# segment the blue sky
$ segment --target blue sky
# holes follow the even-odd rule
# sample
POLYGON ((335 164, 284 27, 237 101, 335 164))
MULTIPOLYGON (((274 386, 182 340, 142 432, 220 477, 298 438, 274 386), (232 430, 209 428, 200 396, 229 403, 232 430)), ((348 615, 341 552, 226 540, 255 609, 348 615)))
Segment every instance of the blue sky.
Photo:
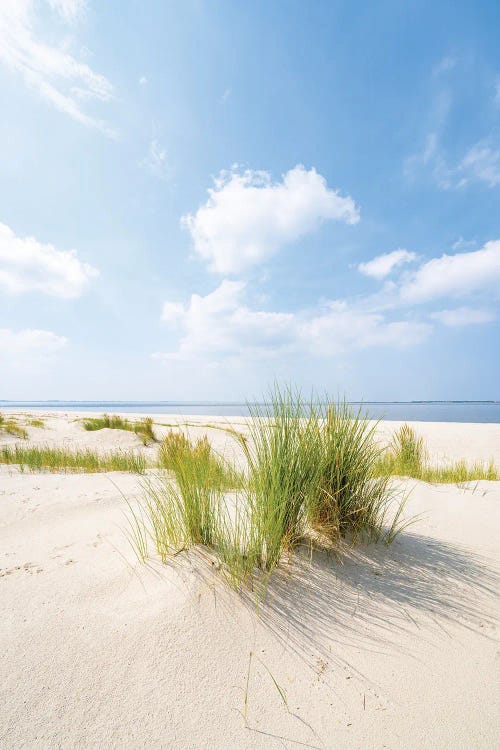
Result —
POLYGON ((499 398, 500 218, 500 6, 494 2, 395 2, 363 3, 279 0, 273 2, 94 0, 1 0, 0 19, 0 399, 237 399, 258 396, 275 380, 371 400, 499 398))

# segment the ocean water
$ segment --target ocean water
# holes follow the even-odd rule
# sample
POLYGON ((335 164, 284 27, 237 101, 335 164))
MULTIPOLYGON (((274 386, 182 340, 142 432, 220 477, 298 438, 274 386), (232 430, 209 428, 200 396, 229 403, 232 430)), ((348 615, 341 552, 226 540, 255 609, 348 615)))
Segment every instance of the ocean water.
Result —
MULTIPOLYGON (((22 410, 39 409, 47 411, 88 411, 100 413, 107 412, 135 412, 155 414, 169 414, 219 416, 246 416, 249 412, 249 403, 210 402, 92 401, 0 401, 0 409, 15 409, 22 410)), ((351 402, 353 409, 362 408, 371 418, 393 420, 449 422, 500 423, 500 402, 492 401, 486 402, 454 401, 452 402, 363 402, 351 402)))

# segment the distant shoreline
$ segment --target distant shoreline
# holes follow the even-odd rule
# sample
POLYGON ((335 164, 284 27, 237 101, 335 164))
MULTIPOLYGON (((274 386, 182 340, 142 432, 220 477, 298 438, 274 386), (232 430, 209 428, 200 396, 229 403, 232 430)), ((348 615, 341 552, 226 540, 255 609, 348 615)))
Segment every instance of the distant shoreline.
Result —
MULTIPOLYGON (((243 417, 248 416, 252 408, 258 409, 261 404, 257 402, 215 402, 201 401, 197 402, 121 401, 15 401, 2 400, 0 404, 0 411, 25 411, 111 413, 154 415, 166 415, 187 417, 224 418, 243 417)), ((401 402, 349 401, 354 410, 361 409, 371 419, 383 419, 387 421, 472 423, 500 424, 500 401, 419 401, 401 402)))

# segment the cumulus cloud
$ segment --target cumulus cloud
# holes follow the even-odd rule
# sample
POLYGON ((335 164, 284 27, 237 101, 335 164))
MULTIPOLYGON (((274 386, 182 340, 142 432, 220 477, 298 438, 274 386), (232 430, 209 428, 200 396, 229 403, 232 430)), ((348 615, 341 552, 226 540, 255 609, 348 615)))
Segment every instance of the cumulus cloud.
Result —
POLYGON ((162 313, 161 318, 163 322, 168 323, 176 323, 182 319, 184 315, 185 309, 183 305, 179 303, 165 302, 162 309, 162 313))
POLYGON ((378 279, 385 278, 397 267, 410 262, 416 258, 416 254, 412 252, 403 249, 399 249, 392 252, 378 256, 367 262, 358 265, 358 270, 365 275, 378 279))
POLYGON ((38 291, 50 295, 65 298, 73 298, 81 295, 92 278, 98 275, 98 270, 86 263, 80 261, 75 250, 67 251, 58 250, 52 244, 42 244, 33 237, 19 238, 6 224, 0 224, 0 286, 13 295, 31 291, 38 291))
POLYGON ((489 323, 496 319, 495 314, 490 311, 465 307, 461 307, 454 309, 447 309, 435 312, 431 314, 431 318, 437 320, 443 324, 450 327, 460 327, 470 325, 489 323))
POLYGON ((287 354, 323 357, 374 346, 385 346, 403 348, 414 345, 425 338, 432 328, 429 324, 407 321, 387 321, 383 314, 363 311, 344 301, 328 302, 318 309, 305 309, 295 313, 261 311, 248 305, 245 298, 247 290, 245 283, 226 279, 212 292, 204 296, 193 294, 185 307, 176 303, 167 303, 163 310, 163 320, 181 327, 180 345, 174 352, 154 354, 156 358, 166 360, 194 360, 209 357, 220 359, 231 358, 277 358, 287 354))
POLYGON ((340 195, 338 191, 329 188, 324 178, 313 169, 308 170, 299 165, 285 173, 281 182, 273 183, 268 172, 247 170, 241 173, 234 169, 229 172, 222 172, 209 191, 209 199, 196 213, 184 216, 181 221, 190 232, 196 253, 207 262, 211 270, 223 274, 231 274, 241 272, 269 259, 282 247, 295 241, 315 230, 323 221, 334 220, 355 224, 359 219, 359 211, 351 197, 340 195))
MULTIPOLYGON (((62 39, 60 45, 45 41, 39 34, 40 19, 38 15, 39 5, 35 0, 3 0, 0 4, 0 60, 10 69, 20 75, 28 86, 36 91, 58 109, 84 125, 98 129, 110 136, 115 135, 105 122, 88 114, 82 107, 82 102, 92 99, 107 103, 112 97, 112 85, 104 76, 95 72, 87 65, 77 60, 65 47, 62 39)), ((85 8, 85 3, 80 0, 48 0, 51 8, 56 11, 63 22, 74 22, 85 8)))
POLYGON ((438 258, 430 260, 423 264, 414 272, 405 275, 400 286, 400 299, 406 303, 417 303, 448 296, 455 297, 474 292, 482 289, 497 288, 500 283, 500 240, 487 242, 480 250, 449 255, 445 254, 438 258))
POLYGON ((35 329, 27 329, 16 331, 9 328, 0 329, 0 356, 4 357, 20 355, 40 355, 44 357, 56 354, 67 345, 68 341, 66 337, 57 335, 50 331, 35 329))

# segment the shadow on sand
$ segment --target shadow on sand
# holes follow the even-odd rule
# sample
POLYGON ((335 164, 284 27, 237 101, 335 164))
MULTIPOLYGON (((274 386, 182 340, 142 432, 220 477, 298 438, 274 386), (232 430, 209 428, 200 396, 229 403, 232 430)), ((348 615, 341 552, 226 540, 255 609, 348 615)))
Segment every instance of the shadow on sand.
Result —
MULTIPOLYGON (((304 549, 296 555, 290 565, 276 572, 268 585, 264 600, 259 606, 260 619, 278 638, 308 661, 319 656, 340 661, 343 645, 383 652, 403 648, 396 645, 396 630, 416 638, 426 638, 430 628, 440 630, 444 637, 451 637, 447 629, 448 624, 454 623, 488 637, 496 623, 495 608, 499 587, 499 575, 494 571, 491 562, 466 549, 446 544, 430 537, 404 532, 391 547, 372 545, 360 548, 346 547, 341 556, 315 552, 310 556, 304 549)), ((255 599, 244 593, 247 604, 255 609, 255 599)))

